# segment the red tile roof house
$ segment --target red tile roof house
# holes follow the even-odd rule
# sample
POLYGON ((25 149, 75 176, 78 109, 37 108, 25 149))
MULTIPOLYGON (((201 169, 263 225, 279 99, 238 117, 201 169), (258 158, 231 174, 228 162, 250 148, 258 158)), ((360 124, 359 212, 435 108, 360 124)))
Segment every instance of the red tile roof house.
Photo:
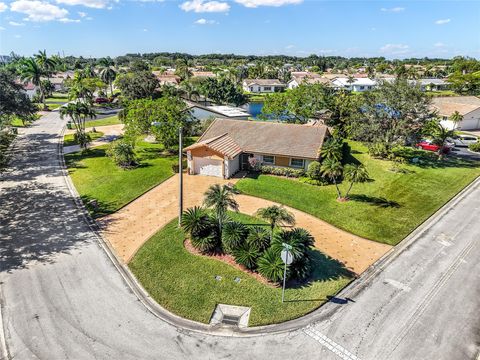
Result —
POLYGON ((215 119, 196 143, 186 148, 188 168, 189 174, 195 174, 229 178, 239 171, 249 169, 249 158, 254 157, 260 164, 265 165, 283 167, 289 167, 297 169, 307 169, 310 162, 319 160, 320 152, 325 139, 329 136, 328 128, 324 125, 315 126, 270 122, 221 119, 215 119))

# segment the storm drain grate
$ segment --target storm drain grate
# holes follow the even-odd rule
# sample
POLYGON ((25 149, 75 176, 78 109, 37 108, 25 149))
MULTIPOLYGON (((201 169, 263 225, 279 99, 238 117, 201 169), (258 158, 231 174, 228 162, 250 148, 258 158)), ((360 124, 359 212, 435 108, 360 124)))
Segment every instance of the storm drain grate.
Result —
POLYGON ((225 315, 224 313, 221 323, 224 324, 234 326, 238 326, 240 320, 240 316, 225 315))
POLYGON ((224 304, 217 304, 217 305, 211 317, 210 324, 214 326, 235 327, 243 328, 248 327, 248 323, 251 310, 251 308, 247 307, 236 306, 224 304))

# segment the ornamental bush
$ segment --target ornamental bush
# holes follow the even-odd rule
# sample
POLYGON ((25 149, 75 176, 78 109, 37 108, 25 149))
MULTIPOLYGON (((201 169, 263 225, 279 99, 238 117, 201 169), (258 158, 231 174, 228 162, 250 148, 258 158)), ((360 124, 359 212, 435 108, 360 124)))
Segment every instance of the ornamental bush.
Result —
POLYGON ((130 168, 136 165, 136 158, 133 144, 124 140, 120 140, 112 143, 106 152, 108 156, 112 158, 116 165, 121 167, 125 169, 130 168))
POLYGON ((285 167, 279 167, 262 165, 259 170, 263 174, 269 174, 279 176, 283 176, 293 178, 298 178, 304 175, 305 171, 302 169, 296 169, 285 167))

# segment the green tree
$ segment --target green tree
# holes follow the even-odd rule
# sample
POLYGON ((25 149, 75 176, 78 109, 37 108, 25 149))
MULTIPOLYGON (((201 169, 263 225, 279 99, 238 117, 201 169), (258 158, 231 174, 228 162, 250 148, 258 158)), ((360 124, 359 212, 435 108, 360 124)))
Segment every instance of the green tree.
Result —
POLYGON ((369 180, 369 175, 365 167, 361 164, 347 164, 344 169, 343 174, 346 181, 350 182, 349 188, 345 194, 345 199, 348 199, 348 196, 354 184, 363 183, 369 180))
POLYGON ((131 100, 147 98, 157 98, 159 95, 159 91, 160 83, 153 73, 149 71, 137 71, 135 72, 130 72, 123 74, 118 74, 115 83, 116 87, 120 89, 123 97, 128 100, 131 100))
POLYGON ((234 83, 230 80, 226 78, 206 78, 201 84, 199 89, 202 94, 207 98, 212 100, 217 103, 222 104, 234 104, 235 106, 239 106, 244 104, 249 100, 243 93, 241 89, 234 83))
POLYGON ((239 206, 234 197, 235 194, 238 194, 238 191, 233 187, 226 185, 213 184, 209 188, 204 195, 204 199, 203 204, 208 208, 213 208, 216 214, 216 218, 218 223, 218 232, 221 237, 223 226, 223 222, 228 209, 231 209, 235 211, 239 211, 239 206))
POLYGON ((265 208, 261 208, 256 211, 255 215, 260 218, 266 221, 270 224, 271 234, 271 239, 273 239, 273 234, 275 227, 279 226, 288 225, 295 225, 295 219, 293 214, 287 210, 282 206, 272 205, 265 208))
POLYGON ((127 169, 133 167, 136 163, 136 157, 134 149, 134 143, 123 139, 116 141, 112 142, 106 152, 107 156, 111 157, 115 163, 117 165, 122 168, 127 169))
POLYGON ((33 84, 39 89, 40 96, 40 100, 45 110, 47 107, 45 101, 44 90, 42 82, 42 79, 46 74, 42 67, 32 58, 25 58, 20 64, 19 72, 21 80, 25 83, 31 82, 33 84))
POLYGON ((337 194, 337 199, 341 199, 342 198, 340 190, 338 185, 337 180, 342 174, 343 169, 340 161, 331 158, 327 158, 325 159, 324 159, 321 166, 321 170, 322 174, 330 179, 334 184, 336 188, 337 194))
POLYGON ((244 245, 249 232, 248 228, 240 222, 234 221, 229 221, 224 224, 221 235, 222 248, 225 252, 229 254, 233 254, 235 250, 239 248, 244 245))
POLYGON ((4 69, 0 69, 0 118, 2 118, 4 124, 10 124, 12 119, 15 117, 19 117, 22 121, 26 122, 30 120, 37 110, 23 90, 22 85, 16 83, 14 74, 11 72, 4 69))
POLYGON ((343 156, 342 152, 343 146, 343 139, 339 139, 334 137, 331 137, 326 140, 321 149, 320 154, 323 159, 332 159, 336 161, 341 161, 343 156))
POLYGON ((80 146, 82 150, 86 150, 90 139, 88 135, 85 130, 85 122, 87 118, 93 118, 97 116, 91 104, 84 102, 78 101, 76 102, 71 102, 66 105, 60 108, 60 117, 63 119, 66 115, 70 118, 74 125, 76 130, 75 137, 80 146))
POLYGON ((48 80, 55 70, 57 63, 56 58, 47 56, 46 50, 42 50, 44 51, 38 51, 38 53, 34 55, 35 62, 41 67, 48 80))
POLYGON ((114 67, 114 61, 109 58, 102 58, 100 61, 100 69, 99 74, 100 78, 102 81, 110 86, 111 95, 113 96, 113 83, 116 79, 117 73, 114 67))
POLYGON ((438 152, 438 158, 442 160, 442 158, 446 152, 446 141, 455 135, 455 131, 448 129, 441 125, 439 119, 434 119, 427 124, 424 129, 424 133, 432 138, 434 143, 440 147, 440 149, 438 152))
POLYGON ((456 111, 452 113, 449 118, 454 124, 455 128, 457 127, 459 123, 463 120, 463 115, 462 115, 457 111, 456 111))

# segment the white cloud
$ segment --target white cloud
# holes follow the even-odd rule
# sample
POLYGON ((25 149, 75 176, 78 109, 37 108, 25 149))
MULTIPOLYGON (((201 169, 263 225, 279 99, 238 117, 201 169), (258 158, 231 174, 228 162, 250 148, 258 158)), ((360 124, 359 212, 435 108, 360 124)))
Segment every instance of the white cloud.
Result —
POLYGON ((64 18, 68 15, 68 11, 57 6, 49 3, 37 0, 18 0, 11 3, 10 6, 11 11, 22 13, 28 15, 28 16, 25 20, 37 22, 41 22, 54 20, 58 20, 64 18))
POLYGON ((234 1, 246 7, 251 8, 255 8, 261 6, 269 6, 278 7, 286 5, 299 4, 303 2, 303 0, 236 0, 234 1))
POLYGON ((409 52, 410 50, 409 46, 404 44, 387 44, 380 48, 380 52, 393 55, 399 55, 404 54, 409 52))
POLYGON ((148 32, 148 29, 144 28, 143 31, 144 32, 148 32))
POLYGON ((193 11, 197 13, 208 12, 228 12, 230 8, 229 4, 225 2, 214 1, 196 0, 191 0, 183 3, 180 6, 181 9, 187 12, 193 11))
POLYGON ((26 24, 22 23, 19 23, 14 21, 10 21, 9 24, 9 25, 14 26, 23 26, 26 24))
POLYGON ((447 46, 445 44, 441 42, 438 42, 433 45, 435 46, 433 47, 440 48, 447 46))
POLYGON ((80 12, 77 12, 80 17, 83 18, 87 16, 87 13, 79 11, 80 12))
POLYGON ((1 31, 5 30, 5 28, 0 26, 0 31, 1 31))
POLYGON ((285 49, 289 50, 287 49, 292 49, 296 46, 292 44, 285 46, 285 49))
POLYGON ((212 25, 218 23, 214 20, 209 20, 202 18, 197 20, 194 23, 198 25, 212 25))
POLYGON ((383 12, 396 12, 394 13, 401 12, 402 12, 406 9, 402 7, 394 7, 392 8, 381 8, 380 10, 383 12))
POLYGON ((113 2, 118 2, 118 0, 110 1, 112 0, 56 0, 57 3, 62 4, 71 5, 71 6, 75 5, 79 5, 87 7, 92 8, 102 9, 105 8, 113 2))
POLYGON ((441 25, 447 24, 451 22, 451 19, 440 19, 434 22, 436 23, 434 24, 441 25))
POLYGON ((57 21, 59 21, 63 23, 80 23, 80 20, 78 19, 62 18, 57 21))
POLYGON ((0 2, 0 12, 3 12, 8 9, 8 7, 4 2, 0 2))

